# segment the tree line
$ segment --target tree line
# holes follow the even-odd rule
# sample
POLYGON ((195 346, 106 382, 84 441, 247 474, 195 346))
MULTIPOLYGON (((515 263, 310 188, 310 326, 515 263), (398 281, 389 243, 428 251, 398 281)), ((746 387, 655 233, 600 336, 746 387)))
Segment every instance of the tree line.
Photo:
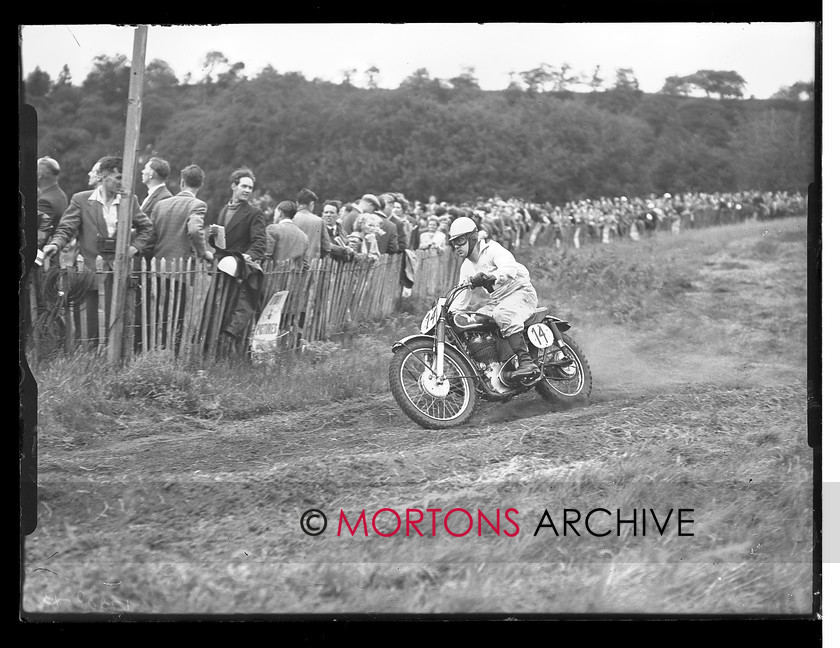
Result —
MULTIPOLYGON (((556 203, 590 197, 693 191, 784 190, 805 192, 814 175, 815 152, 813 82, 799 82, 766 100, 742 99, 745 81, 734 71, 701 70, 686 77, 668 77, 660 93, 642 93, 631 67, 617 70, 614 84, 606 88, 599 67, 589 74, 575 72, 566 64, 510 73, 510 85, 502 91, 482 91, 471 67, 452 79, 433 79, 424 68, 416 71, 394 89, 379 89, 375 65, 364 72, 364 88, 353 84, 357 70, 345 70, 342 83, 306 79, 300 72, 281 73, 270 66, 249 79, 241 62, 231 63, 221 52, 209 52, 203 78, 178 80, 168 63, 155 58, 146 65, 140 140, 140 162, 154 154, 166 158, 175 170, 195 162, 204 168, 207 179, 202 197, 219 208, 229 196, 228 174, 243 164, 256 172, 258 191, 272 200, 291 197, 303 186, 315 190, 321 198, 354 199, 367 192, 399 191, 411 198, 424 199, 432 194, 451 203, 496 195, 556 203)), ((81 84, 75 84, 66 65, 55 81, 38 68, 23 81, 23 97, 38 111, 38 154, 54 157, 62 166, 61 186, 69 193, 86 189, 88 169, 102 154, 122 152, 130 66, 126 57, 100 55, 81 84)))

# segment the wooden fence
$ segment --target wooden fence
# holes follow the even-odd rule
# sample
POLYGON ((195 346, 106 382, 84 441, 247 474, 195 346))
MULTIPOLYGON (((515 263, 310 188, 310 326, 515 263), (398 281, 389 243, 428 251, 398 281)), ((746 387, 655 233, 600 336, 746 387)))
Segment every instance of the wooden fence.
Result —
MULTIPOLYGON (((124 355, 144 353, 154 350, 169 353, 180 363, 249 354, 251 337, 262 310, 276 292, 287 291, 279 328, 284 332, 277 346, 282 349, 295 347, 303 341, 325 340, 343 332, 351 323, 381 319, 395 311, 403 294, 402 274, 403 254, 384 255, 375 261, 340 261, 329 258, 316 260, 307 271, 284 264, 265 263, 252 281, 220 272, 217 260, 211 264, 191 259, 143 261, 131 278, 124 315, 124 355), (242 309, 247 317, 238 320, 239 335, 235 337, 225 334, 242 309)), ((60 268, 56 265, 48 270, 35 267, 29 290, 30 346, 34 359, 61 350, 67 352, 76 348, 103 349, 107 343, 113 273, 99 268, 90 271, 82 266, 60 268)), ((437 251, 416 251, 412 298, 428 302, 457 281, 460 262, 451 250, 437 251)))

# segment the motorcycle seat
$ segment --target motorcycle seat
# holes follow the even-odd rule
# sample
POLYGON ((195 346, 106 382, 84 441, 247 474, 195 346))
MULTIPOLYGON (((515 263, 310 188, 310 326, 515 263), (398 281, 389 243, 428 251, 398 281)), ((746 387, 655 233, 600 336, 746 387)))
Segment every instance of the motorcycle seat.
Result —
POLYGON ((525 321, 524 326, 526 328, 532 325, 542 321, 547 313, 548 309, 545 307, 540 307, 535 310, 535 312, 525 321))

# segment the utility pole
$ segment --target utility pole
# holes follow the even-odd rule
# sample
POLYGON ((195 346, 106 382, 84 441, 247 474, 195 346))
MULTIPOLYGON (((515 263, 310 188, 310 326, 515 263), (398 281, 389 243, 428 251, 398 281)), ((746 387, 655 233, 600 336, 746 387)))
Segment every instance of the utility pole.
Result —
POLYGON ((117 238, 115 256, 107 354, 109 363, 118 364, 122 357, 123 332, 128 280, 131 273, 131 262, 128 252, 133 214, 135 173, 142 109, 142 92, 145 68, 145 58, 148 26, 140 25, 135 28, 127 111, 126 128, 123 155, 123 179, 122 183, 125 193, 121 198, 118 208, 117 238))

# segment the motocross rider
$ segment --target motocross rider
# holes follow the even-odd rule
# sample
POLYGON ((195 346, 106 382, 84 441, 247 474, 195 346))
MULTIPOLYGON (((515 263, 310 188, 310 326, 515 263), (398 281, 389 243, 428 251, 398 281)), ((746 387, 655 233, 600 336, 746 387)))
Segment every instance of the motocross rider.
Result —
MULTIPOLYGON (((516 261, 512 253, 494 240, 480 239, 476 224, 470 217, 458 217, 452 222, 449 232, 449 242, 462 260, 459 283, 469 282, 473 288, 482 287, 492 291, 489 299, 477 312, 491 316, 499 328, 501 334, 509 343, 518 360, 518 368, 510 374, 511 378, 520 380, 540 372, 532 359, 523 335, 524 323, 536 310, 538 303, 537 294, 530 281, 530 274, 526 267, 516 261)), ((471 291, 462 291, 449 308, 451 312, 465 311, 470 303, 471 291)))

